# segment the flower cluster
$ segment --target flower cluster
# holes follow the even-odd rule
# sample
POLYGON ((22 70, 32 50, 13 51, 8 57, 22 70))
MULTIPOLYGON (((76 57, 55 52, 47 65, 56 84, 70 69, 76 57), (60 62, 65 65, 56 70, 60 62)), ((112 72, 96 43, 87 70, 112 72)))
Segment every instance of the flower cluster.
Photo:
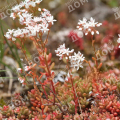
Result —
POLYGON ((66 44, 60 45, 59 49, 58 47, 57 50, 55 50, 56 54, 56 55, 60 57, 60 60, 64 58, 67 60, 70 60, 71 66, 72 67, 77 68, 77 71, 80 67, 83 68, 82 64, 85 58, 84 56, 83 58, 83 54, 80 53, 80 50, 77 54, 76 52, 75 54, 74 49, 70 50, 69 49, 68 47, 66 50, 65 45, 66 44), (74 55, 72 56, 70 55, 74 52, 74 55))
POLYGON ((84 56, 83 58, 83 54, 80 53, 80 50, 77 54, 75 53, 74 52, 74 56, 70 56, 71 67, 77 68, 77 71, 80 67, 83 68, 82 64, 85 58, 84 56))
POLYGON ((91 35, 93 35, 96 33, 99 34, 99 31, 97 31, 93 28, 96 27, 98 27, 102 25, 102 23, 95 22, 95 21, 91 16, 90 21, 88 21, 88 23, 86 18, 83 18, 83 22, 82 20, 79 20, 77 28, 80 30, 83 30, 85 32, 85 36, 86 34, 87 36, 90 31, 91 35))
POLYGON ((12 8, 12 11, 16 12, 23 11, 21 10, 24 6, 25 9, 28 9, 30 7, 35 7, 37 3, 38 4, 41 4, 39 3, 43 1, 41 0, 36 0, 34 1, 30 0, 26 0, 24 1, 23 1, 19 4, 17 5, 12 8))
POLYGON ((57 50, 55 50, 57 56, 61 57, 59 59, 61 60, 64 56, 67 60, 68 58, 68 56, 75 51, 73 49, 71 50, 70 51, 68 47, 66 50, 65 45, 66 44, 60 45, 59 49, 58 47, 57 50))
POLYGON ((11 40, 14 41, 17 39, 15 38, 24 38, 33 36, 34 37, 38 35, 40 33, 42 34, 48 31, 49 31, 50 26, 52 25, 54 21, 56 21, 50 13, 51 12, 45 9, 37 8, 39 13, 40 11, 41 13, 42 14, 38 17, 33 16, 33 14, 29 12, 33 9, 30 7, 36 7, 36 4, 41 4, 39 3, 43 0, 37 0, 33 1, 29 0, 25 0, 25 1, 20 3, 20 4, 15 6, 15 7, 12 8, 13 12, 12 14, 11 12, 11 16, 13 19, 18 18, 21 25, 25 25, 25 27, 21 29, 19 27, 16 31, 15 29, 9 30, 8 31, 5 36, 6 38, 11 40))

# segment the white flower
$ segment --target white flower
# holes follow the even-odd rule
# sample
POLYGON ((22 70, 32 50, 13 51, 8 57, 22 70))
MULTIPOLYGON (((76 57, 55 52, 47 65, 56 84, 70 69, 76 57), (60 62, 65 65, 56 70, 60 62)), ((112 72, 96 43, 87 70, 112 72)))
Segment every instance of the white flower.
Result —
POLYGON ((25 79, 21 77, 20 78, 19 76, 18 81, 20 81, 20 83, 24 83, 25 79))
POLYGON ((39 3, 43 1, 41 0, 36 0, 35 3, 39 4, 39 3))
POLYGON ((94 31, 92 31, 91 34, 94 35, 94 31))
POLYGON ((85 34, 86 35, 88 35, 87 31, 85 34))
POLYGON ((27 19, 31 19, 32 21, 32 16, 33 18, 32 14, 30 14, 26 11, 24 14, 23 12, 21 16, 25 19, 26 18, 27 19))
POLYGON ((14 6, 12 9, 14 12, 19 12, 20 10, 20 9, 19 5, 14 6))
POLYGON ((36 5, 36 3, 32 1, 30 2, 26 2, 25 4, 25 8, 27 8, 28 10, 29 6, 35 7, 36 5))
MULTIPOLYGON (((117 42, 120 44, 120 34, 118 34, 119 38, 118 38, 117 42)), ((119 46, 120 49, 120 45, 119 46)))
POLYGON ((22 33, 22 29, 19 29, 18 27, 18 29, 14 31, 13 36, 17 38, 18 37, 24 37, 24 34, 22 33))
POLYGON ((4 36, 8 39, 12 39, 12 36, 8 33, 7 32, 4 36))
POLYGON ((71 67, 73 67, 78 70, 80 69, 78 68, 83 68, 82 63, 78 62, 74 61, 76 62, 71 62, 71 67))
POLYGON ((28 71, 33 67, 29 66, 25 66, 24 70, 25 68, 25 71, 28 71))
POLYGON ((42 15, 42 17, 46 18, 47 17, 47 13, 45 12, 44 12, 40 15, 42 15))
POLYGON ((12 41, 17 41, 15 40, 17 39, 12 37, 12 41))
POLYGON ((22 29, 22 33, 25 35, 29 33, 29 30, 25 29, 22 29))
POLYGON ((36 24, 33 28, 34 31, 39 32, 41 30, 41 26, 37 25, 36 24))
POLYGON ((25 7, 25 1, 23 2, 22 0, 19 5, 19 6, 21 9, 24 5, 25 7))
POLYGON ((22 68, 18 68, 17 71, 20 73, 22 73, 22 68))
POLYGON ((43 23, 41 31, 42 30, 44 32, 48 31, 49 29, 48 28, 48 24, 44 25, 43 23))
POLYGON ((79 20, 78 25, 82 24, 86 24, 87 20, 86 18, 83 18, 83 22, 82 20, 79 20))
POLYGON ((44 12, 48 12, 48 10, 44 8, 43 9, 44 12))
POLYGON ((82 61, 84 61, 84 58, 86 58, 82 56, 84 55, 80 53, 80 52, 79 50, 77 54, 75 53, 74 52, 74 56, 70 56, 75 60, 82 61))
POLYGON ((41 8, 38 8, 38 11, 41 11, 41 8))
POLYGON ((66 44, 60 45, 59 49, 58 47, 57 50, 55 50, 56 56, 59 56, 60 58, 59 57, 60 61, 63 57, 64 55, 66 59, 68 59, 68 55, 69 57, 70 53, 73 53, 74 50, 73 49, 70 51, 68 47, 66 50, 65 45, 66 44))
POLYGON ((10 30, 11 29, 8 29, 8 32, 11 36, 14 32, 14 29, 10 30))
POLYGON ((95 27, 96 26, 98 22, 95 22, 95 18, 94 20, 91 16, 89 23, 89 24, 91 27, 95 27))
POLYGON ((94 20, 91 16, 90 21, 86 21, 88 20, 85 18, 82 19, 84 20, 79 20, 77 28, 79 29, 77 30, 83 30, 85 32, 85 36, 86 34, 87 36, 90 31, 93 36, 95 33, 99 34, 99 32, 95 30, 95 27, 98 27, 102 25, 102 23, 95 22, 95 18, 94 20))
POLYGON ((10 17, 14 18, 12 19, 14 20, 16 18, 14 13, 11 13, 10 17))
POLYGON ((97 34, 99 34, 99 31, 96 31, 97 34))
POLYGON ((12 39, 12 34, 14 33, 14 29, 10 30, 9 28, 8 31, 4 36, 8 39, 12 39))
POLYGON ((95 26, 99 27, 103 24, 101 23, 99 23, 95 26))
POLYGON ((77 68, 77 71, 80 67, 83 68, 82 64, 85 58, 84 56, 83 58, 83 53, 82 55, 79 51, 76 55, 76 53, 74 53, 74 56, 70 56, 69 59, 70 57, 71 67, 77 68))
POLYGON ((74 50, 72 49, 70 52, 69 48, 68 48, 64 50, 62 54, 65 55, 65 53, 68 57, 70 53, 73 53, 74 50))
POLYGON ((36 36, 37 32, 39 29, 37 28, 36 30, 37 25, 34 29, 34 26, 30 26, 30 25, 27 27, 25 28, 28 29, 30 31, 27 36, 29 37, 30 36, 36 36))
POLYGON ((34 17, 34 22, 39 22, 43 20, 43 18, 41 17, 34 17))
POLYGON ((52 23, 53 26, 53 22, 57 20, 55 20, 54 21, 53 16, 47 17, 48 21, 48 22, 52 23))
POLYGON ((120 34, 118 34, 119 38, 118 38, 117 42, 120 43, 120 34))

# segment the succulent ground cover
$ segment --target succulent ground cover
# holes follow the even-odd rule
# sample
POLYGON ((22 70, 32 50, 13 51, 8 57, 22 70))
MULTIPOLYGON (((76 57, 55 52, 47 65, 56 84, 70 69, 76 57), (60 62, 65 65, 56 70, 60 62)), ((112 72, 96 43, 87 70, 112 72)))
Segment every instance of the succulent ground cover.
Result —
MULTIPOLYGON (((9 29, 5 36, 9 41, 16 45, 16 47, 22 51, 28 64, 17 70, 19 75, 18 79, 22 86, 28 86, 30 83, 29 79, 32 78, 32 83, 33 89, 27 92, 26 96, 19 93, 14 94, 11 101, 10 105, 3 105, 0 109, 0 120, 8 119, 9 120, 120 120, 120 80, 119 75, 120 71, 115 69, 106 71, 103 71, 103 62, 99 56, 98 60, 98 54, 100 57, 100 50, 96 50, 95 44, 99 43, 99 40, 101 37, 97 27, 103 27, 101 23, 96 22, 92 17, 88 20, 84 18, 78 22, 77 29, 83 32, 83 33, 89 40, 94 50, 92 58, 92 62, 85 58, 88 58, 80 51, 75 52, 75 49, 66 48, 66 45, 64 44, 59 45, 55 51, 56 55, 60 61, 63 60, 67 74, 64 78, 64 82, 54 82, 55 74, 53 70, 55 64, 52 60, 52 53, 49 52, 46 46, 49 41, 48 37, 50 32, 50 29, 56 20, 54 18, 47 9, 42 9, 38 6, 43 0, 26 0, 13 7, 12 10, 11 16, 13 20, 17 19, 22 26, 22 28, 14 29, 9 29), (29 61, 24 47, 26 39, 27 40, 31 41, 36 48, 39 55, 39 65, 35 63, 29 61), (82 72, 85 67, 86 63, 88 71, 84 76, 74 75, 77 71, 82 72), (36 67, 39 67, 41 69, 40 74, 37 73, 36 67), (40 13, 40 15, 36 17, 36 11, 40 13), (44 77, 44 81, 40 81, 44 77), (44 34, 47 34, 45 39, 44 34)), ((110 42, 108 37, 104 39, 104 46, 107 51, 113 49, 116 51, 114 53, 109 51, 109 55, 111 58, 113 60, 119 56, 119 50, 120 38, 113 42, 116 42, 116 46, 114 48, 106 43, 110 42)), ((70 39, 74 35, 78 40, 81 45, 84 41, 79 37, 75 31, 71 31, 68 35, 70 39)), ((107 30, 108 25, 105 30, 107 33, 116 34, 116 33, 120 36, 118 31, 119 27, 114 25, 115 32, 107 30)), ((102 24, 105 26, 108 24, 106 21, 102 24)), ((82 48, 82 46, 79 46, 81 50, 87 48, 82 48)), ((107 62, 107 58, 103 60, 107 62)))

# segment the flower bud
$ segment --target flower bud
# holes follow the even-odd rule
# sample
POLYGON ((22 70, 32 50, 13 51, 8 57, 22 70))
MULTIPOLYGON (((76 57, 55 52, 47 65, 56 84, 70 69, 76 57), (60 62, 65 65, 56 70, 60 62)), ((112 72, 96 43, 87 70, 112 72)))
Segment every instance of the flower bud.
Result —
POLYGON ((102 66, 102 63, 100 63, 98 67, 99 70, 102 66))

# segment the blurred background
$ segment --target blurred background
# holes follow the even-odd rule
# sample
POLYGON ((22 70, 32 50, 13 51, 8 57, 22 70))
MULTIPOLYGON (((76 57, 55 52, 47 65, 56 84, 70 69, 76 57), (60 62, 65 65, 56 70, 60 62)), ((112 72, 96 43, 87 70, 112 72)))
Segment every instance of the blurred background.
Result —
MULTIPOLYGON (((71 49, 75 49, 76 52, 81 51, 84 55, 86 59, 91 61, 91 65, 95 66, 91 59, 94 54, 93 49, 91 45, 91 39, 89 34, 86 36, 83 35, 82 31, 78 31, 76 28, 78 21, 83 19, 84 16, 89 20, 91 16, 97 21, 104 24, 97 30, 101 33, 94 36, 95 41, 96 49, 100 51, 99 62, 104 63, 100 71, 109 71, 109 69, 115 70, 116 74, 120 75, 119 74, 119 69, 120 51, 117 44, 118 34, 120 34, 120 0, 43 0, 40 5, 40 8, 44 8, 48 9, 57 21, 55 23, 52 27, 50 32, 49 39, 47 46, 49 52, 51 52, 53 56, 51 61, 55 61, 55 65, 54 70, 56 74, 56 79, 60 79, 57 74, 64 74, 59 72, 62 71, 66 72, 65 69, 64 62, 60 61, 58 57, 56 57, 55 52, 58 46, 64 43, 71 49), (109 51, 108 47, 111 48, 109 51)), ((16 29, 21 27, 17 20, 13 21, 10 17, 11 9, 12 7, 20 2, 20 0, 0 0, 0 18, 1 16, 0 23, 0 78, 0 99, 2 104, 2 98, 9 98, 13 93, 20 92, 24 90, 31 89, 32 86, 22 87, 18 80, 17 68, 22 66, 27 65, 24 56, 20 50, 12 43, 6 39, 5 40, 4 34, 10 29, 16 29)), ((33 46, 32 42, 28 39, 25 44, 25 47, 29 60, 35 63, 39 64, 38 54, 35 47, 33 46)), ((85 68, 75 73, 78 74, 82 77, 88 72, 89 72, 89 68, 84 64, 85 68)), ((36 68, 39 75, 40 69, 36 68)))

